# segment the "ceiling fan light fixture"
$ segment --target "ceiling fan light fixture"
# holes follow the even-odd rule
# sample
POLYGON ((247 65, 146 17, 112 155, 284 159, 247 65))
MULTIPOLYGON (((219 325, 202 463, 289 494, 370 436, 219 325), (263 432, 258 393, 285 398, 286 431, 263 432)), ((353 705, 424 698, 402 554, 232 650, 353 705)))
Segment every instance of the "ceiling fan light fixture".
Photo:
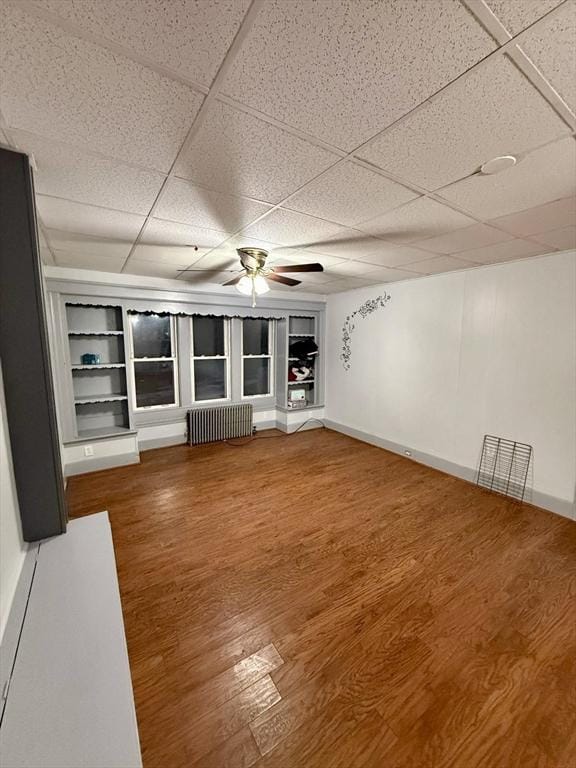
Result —
POLYGON ((254 290, 257 295, 261 295, 268 292, 270 288, 264 277, 260 275, 250 276, 252 275, 244 275, 236 285, 237 290, 244 295, 250 296, 254 290))

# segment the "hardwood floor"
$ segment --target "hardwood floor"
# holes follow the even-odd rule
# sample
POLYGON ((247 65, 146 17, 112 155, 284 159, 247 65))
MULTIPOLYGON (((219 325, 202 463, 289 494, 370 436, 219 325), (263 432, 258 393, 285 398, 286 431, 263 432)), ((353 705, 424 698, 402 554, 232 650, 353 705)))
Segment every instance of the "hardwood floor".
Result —
POLYGON ((70 479, 68 492, 72 517, 108 509, 111 518, 145 768, 572 768, 576 765, 576 524, 536 508, 517 504, 396 455, 325 429, 269 440, 263 437, 236 448, 224 443, 195 449, 183 446, 142 453, 142 464, 70 479))

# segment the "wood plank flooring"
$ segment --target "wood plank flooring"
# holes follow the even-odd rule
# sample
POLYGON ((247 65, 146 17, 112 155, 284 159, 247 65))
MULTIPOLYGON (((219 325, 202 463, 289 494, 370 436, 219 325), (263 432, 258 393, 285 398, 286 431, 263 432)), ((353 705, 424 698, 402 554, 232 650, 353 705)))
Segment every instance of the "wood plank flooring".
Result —
POLYGON ((143 453, 141 465, 70 478, 68 493, 72 517, 108 509, 111 519, 145 768, 576 768, 576 524, 528 505, 519 505, 396 455, 324 429, 272 439, 266 435, 240 446, 176 447, 143 453))

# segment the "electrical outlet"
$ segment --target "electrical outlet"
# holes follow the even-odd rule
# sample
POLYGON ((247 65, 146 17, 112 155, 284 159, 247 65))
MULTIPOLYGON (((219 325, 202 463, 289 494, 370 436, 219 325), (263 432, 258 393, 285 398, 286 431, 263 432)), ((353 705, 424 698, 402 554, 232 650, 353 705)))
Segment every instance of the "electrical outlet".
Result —
POLYGON ((94 449, 92 445, 87 445, 85 446, 84 447, 84 454, 87 458, 88 457, 94 456, 94 449))
POLYGON ((411 451, 407 450, 405 450, 404 453, 406 456, 411 457, 412 455, 411 451))

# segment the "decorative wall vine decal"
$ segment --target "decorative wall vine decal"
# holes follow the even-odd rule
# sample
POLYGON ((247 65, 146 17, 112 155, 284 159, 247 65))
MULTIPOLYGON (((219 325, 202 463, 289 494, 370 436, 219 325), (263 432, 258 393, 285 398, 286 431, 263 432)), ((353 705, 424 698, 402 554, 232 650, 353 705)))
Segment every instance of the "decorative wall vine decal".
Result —
POLYGON ((374 299, 369 299, 350 315, 347 316, 342 329, 342 351, 340 358, 343 362, 343 366, 345 370, 350 370, 351 348, 351 337, 355 327, 355 318, 358 316, 364 318, 378 309, 386 307, 391 298, 390 294, 385 293, 374 299))

